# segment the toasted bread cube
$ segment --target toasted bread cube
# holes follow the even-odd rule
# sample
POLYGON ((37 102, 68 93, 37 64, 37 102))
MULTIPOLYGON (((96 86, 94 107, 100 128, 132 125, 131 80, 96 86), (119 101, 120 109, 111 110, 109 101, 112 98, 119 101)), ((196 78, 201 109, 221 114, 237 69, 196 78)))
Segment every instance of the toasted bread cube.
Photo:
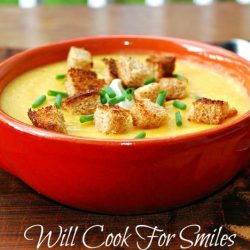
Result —
POLYGON ((161 126, 166 123, 168 117, 167 112, 165 108, 157 104, 152 102, 148 99, 144 99, 140 100, 136 100, 135 105, 131 110, 131 113, 133 117, 133 122, 134 126, 145 129, 157 128, 161 126))
POLYGON ((64 119, 63 115, 60 110, 56 108, 57 107, 51 105, 34 111, 30 109, 29 108, 28 115, 33 125, 39 128, 41 128, 52 131, 65 134, 67 133, 64 121, 64 119))
POLYGON ((175 65, 176 57, 172 56, 162 55, 153 55, 146 59, 146 61, 149 67, 155 78, 159 80, 160 78, 167 77, 171 77, 174 71, 175 67, 175 65))
POLYGON ((97 75, 94 71, 86 70, 72 68, 68 70, 65 86, 66 84, 66 89, 69 95, 72 96, 78 93, 83 93, 91 91, 99 91, 104 87, 105 83, 103 79, 99 79, 98 80, 97 75))
POLYGON ((233 116, 237 114, 237 110, 234 108, 230 109, 228 102, 226 102, 218 100, 213 100, 205 98, 201 98, 201 99, 196 100, 192 105, 189 111, 189 113, 188 120, 191 121, 199 123, 212 124, 212 125, 221 124, 225 119, 233 116))
POLYGON ((68 52, 67 65, 68 69, 73 68, 81 69, 86 70, 90 70, 92 67, 93 66, 92 57, 91 53, 83 48, 71 47, 69 53, 68 52))
POLYGON ((160 88, 160 84, 158 83, 150 83, 152 84, 145 85, 136 89, 134 92, 135 97, 137 100, 144 99, 148 99, 153 102, 155 102, 161 90, 160 88))
POLYGON ((84 115, 93 114, 96 109, 96 108, 100 102, 99 92, 97 91, 89 91, 91 92, 81 93, 77 94, 68 98, 63 101, 62 106, 63 109, 73 114, 80 115, 84 115))
POLYGON ((107 59, 109 58, 104 58, 103 61, 105 64, 104 79, 107 84, 111 83, 114 79, 119 78, 116 64, 116 60, 112 59, 114 58, 107 59))
POLYGON ((116 105, 109 106, 105 105, 99 105, 96 110, 94 114, 94 118, 95 126, 100 132, 107 134, 119 134, 124 133, 128 131, 132 128, 133 124, 132 115, 131 117, 130 111, 120 107, 116 105))
POLYGON ((160 89, 162 90, 166 90, 168 94, 167 97, 168 100, 175 99, 181 99, 187 96, 187 90, 188 80, 185 78, 161 78, 159 83, 160 85, 160 89))
POLYGON ((187 83, 187 79, 185 78, 178 78, 180 79, 174 78, 161 78, 159 83, 154 83, 146 85, 143 86, 136 89, 134 93, 136 99, 149 99, 153 102, 155 102, 160 92, 160 91, 165 90, 167 91, 167 98, 168 100, 175 99, 181 99, 185 97, 186 95, 187 83))
POLYGON ((119 57, 116 61, 116 65, 118 76, 122 81, 123 85, 127 87, 139 87, 143 85, 145 80, 150 77, 150 72, 148 69, 144 64, 137 60, 133 59, 130 57, 126 57, 122 56, 124 57, 119 57))

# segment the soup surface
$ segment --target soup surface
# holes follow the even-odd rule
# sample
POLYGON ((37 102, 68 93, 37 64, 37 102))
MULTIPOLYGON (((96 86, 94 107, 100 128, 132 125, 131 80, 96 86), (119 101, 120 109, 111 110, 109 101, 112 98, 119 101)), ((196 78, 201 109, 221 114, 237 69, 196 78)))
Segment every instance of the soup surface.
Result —
MULTIPOLYGON (((167 101, 165 106, 168 112, 168 120, 167 124, 159 128, 153 129, 144 129, 147 138, 160 137, 171 137, 207 129, 216 126, 214 125, 198 124, 187 120, 188 111, 191 104, 195 100, 195 96, 200 96, 229 102, 231 107, 235 107, 238 111, 238 115, 223 122, 227 123, 250 110, 250 99, 245 89, 241 83, 221 72, 189 61, 184 61, 177 60, 175 73, 183 75, 188 78, 188 96, 181 101, 187 103, 187 110, 181 112, 183 119, 183 123, 182 127, 176 127, 175 113, 178 109, 173 106, 171 101, 167 101)), ((46 94, 49 89, 65 91, 64 79, 58 80, 54 77, 59 74, 64 74, 67 72, 66 61, 56 63, 37 68, 22 75, 10 83, 4 90, 0 97, 0 108, 13 117, 27 124, 31 124, 27 114, 28 109, 31 107, 33 102, 40 96, 46 94)), ((78 121, 80 116, 70 114, 62 110, 65 118, 68 134, 85 137, 104 138, 113 138, 117 139, 126 138, 134 138, 142 129, 135 128, 125 134, 112 134, 106 135, 99 132, 95 127, 93 121, 87 122, 82 124, 78 121)), ((103 55, 99 56, 94 56, 94 69, 101 79, 104 68, 103 57, 110 57, 114 58, 118 55, 103 55)), ((148 55, 131 54, 132 57, 144 61, 148 55)), ((48 97, 43 107, 54 103, 54 97, 48 97)))

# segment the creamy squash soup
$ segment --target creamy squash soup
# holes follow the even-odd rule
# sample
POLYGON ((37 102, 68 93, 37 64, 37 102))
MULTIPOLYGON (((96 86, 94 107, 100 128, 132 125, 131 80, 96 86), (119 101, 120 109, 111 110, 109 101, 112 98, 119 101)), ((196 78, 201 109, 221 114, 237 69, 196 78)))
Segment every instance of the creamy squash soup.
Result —
POLYGON ((209 67, 173 56, 161 54, 157 55, 143 54, 116 54, 92 56, 86 49, 71 47, 67 60, 37 68, 26 73, 13 80, 4 90, 0 97, 0 108, 9 115, 25 123, 51 131, 84 137, 101 138, 140 138, 171 137, 208 129, 221 124, 228 123, 250 110, 250 100, 246 90, 242 84, 225 73, 209 67))

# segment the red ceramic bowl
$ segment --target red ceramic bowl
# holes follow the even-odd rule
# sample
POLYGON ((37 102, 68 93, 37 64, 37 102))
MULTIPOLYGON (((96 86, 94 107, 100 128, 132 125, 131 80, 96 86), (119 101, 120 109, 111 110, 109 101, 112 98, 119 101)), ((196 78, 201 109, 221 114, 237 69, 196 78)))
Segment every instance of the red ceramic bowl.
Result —
MULTIPOLYGON (((186 204, 198 199, 216 190, 228 181, 246 164, 250 162, 250 112, 230 123, 204 131, 171 138, 165 138, 134 140, 111 140, 82 138, 54 133, 39 129, 22 123, 0 111, 0 166, 21 179, 37 191, 55 200, 73 207, 97 212, 117 214, 130 214, 154 212, 186 204)), ((25 72, 39 66, 65 59, 70 46, 83 46, 94 54, 107 53, 123 50, 150 50, 176 53, 181 56, 192 56, 197 57, 205 62, 223 66, 242 80, 250 95, 250 63, 234 54, 219 48, 196 42, 171 38, 131 36, 114 36, 112 37, 94 37, 65 41, 28 50, 13 57, 0 64, 0 92, 13 79, 25 72)))

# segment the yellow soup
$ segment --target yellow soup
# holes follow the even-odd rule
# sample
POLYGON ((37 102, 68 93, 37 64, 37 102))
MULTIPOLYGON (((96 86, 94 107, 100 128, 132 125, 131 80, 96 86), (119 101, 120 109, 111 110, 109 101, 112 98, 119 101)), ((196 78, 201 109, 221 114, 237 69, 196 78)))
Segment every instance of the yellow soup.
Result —
MULTIPOLYGON (((159 128, 144 130, 147 134, 147 138, 160 137, 170 137, 195 132, 213 127, 213 125, 200 124, 187 121, 188 110, 191 104, 195 99, 195 96, 200 96, 220 100, 228 101, 231 107, 235 107, 238 111, 238 115, 225 121, 227 123, 250 110, 250 99, 247 94, 246 90, 241 83, 223 73, 198 64, 179 60, 176 64, 175 73, 182 74, 189 79, 188 92, 188 96, 183 100, 187 105, 187 111, 181 111, 183 119, 183 127, 176 127, 175 116, 176 108, 172 106, 172 101, 168 101, 165 106, 168 111, 169 117, 167 124, 159 128)), ((0 98, 0 108, 13 117, 27 124, 32 124, 27 115, 28 110, 36 99, 42 95, 46 94, 49 89, 63 91, 65 90, 64 80, 58 80, 54 77, 59 74, 65 74, 67 70, 66 62, 64 61, 37 68, 22 75, 10 83, 4 90, 0 98)), ((68 134, 85 137, 104 138, 133 138, 141 129, 136 128, 125 134, 113 135, 115 134, 106 135, 99 132, 95 127, 93 121, 82 124, 78 121, 80 116, 70 114, 62 110, 64 115, 68 134)), ((94 69, 101 79, 104 68, 102 60, 103 57, 111 57, 111 55, 94 56, 94 69)), ((54 97, 48 97, 43 107, 54 103, 54 97)), ((137 55, 130 56, 144 61, 147 55, 137 55)), ((112 55, 113 59, 117 56, 112 55)))

